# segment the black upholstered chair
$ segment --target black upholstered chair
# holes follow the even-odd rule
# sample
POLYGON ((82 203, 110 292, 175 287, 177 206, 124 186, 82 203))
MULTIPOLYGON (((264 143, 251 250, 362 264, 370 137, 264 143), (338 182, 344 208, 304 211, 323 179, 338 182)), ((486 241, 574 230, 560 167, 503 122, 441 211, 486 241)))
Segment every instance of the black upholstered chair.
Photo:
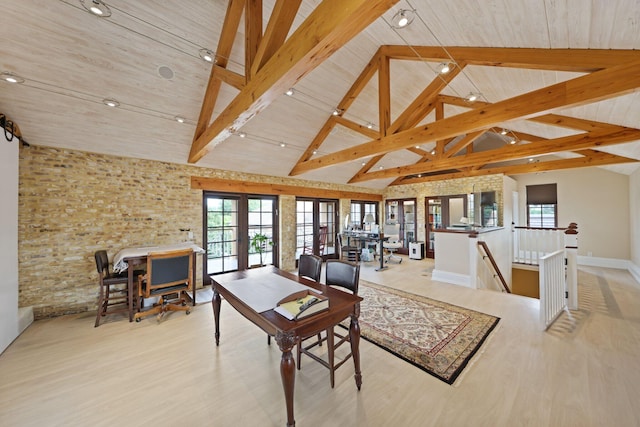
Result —
POLYGON ((128 312, 128 280, 126 274, 114 274, 111 270, 106 250, 99 250, 94 253, 97 271, 99 275, 99 293, 98 306, 95 327, 99 327, 101 318, 109 314, 123 312, 128 312))
MULTIPOLYGON (((301 254, 298 261, 298 274, 299 276, 307 278, 316 282, 319 282, 321 278, 322 266, 323 261, 321 257, 316 255, 310 254, 301 254)), ((268 343, 270 346, 272 336, 268 335, 268 343)))
MULTIPOLYGON (((345 343, 350 343, 349 332, 338 328, 331 327, 326 330, 326 337, 315 339, 313 343, 305 346, 304 342, 316 336, 302 337, 297 344, 297 361, 298 369, 301 369, 301 357, 304 353, 330 370, 330 384, 333 389, 335 382, 335 371, 353 356, 350 351, 336 363, 335 358, 335 351, 345 343), (327 341, 327 356, 325 359, 311 351, 314 347, 320 346, 323 341, 327 341)), ((326 263, 326 284, 330 286, 334 286, 343 288, 357 296, 358 292, 360 265, 355 263, 346 262, 341 260, 328 260, 326 263)))
POLYGON ((316 282, 320 282, 323 261, 321 257, 316 255, 310 254, 303 254, 299 256, 298 269, 298 275, 312 280, 316 282))
POLYGON ((138 285, 138 293, 140 298, 150 298, 157 297, 158 301, 149 310, 135 312, 134 317, 137 323, 144 317, 157 313, 159 322, 167 311, 185 311, 188 315, 191 309, 186 305, 185 292, 191 289, 192 275, 192 265, 193 249, 166 252, 150 253, 147 258, 147 274, 139 276, 138 285))

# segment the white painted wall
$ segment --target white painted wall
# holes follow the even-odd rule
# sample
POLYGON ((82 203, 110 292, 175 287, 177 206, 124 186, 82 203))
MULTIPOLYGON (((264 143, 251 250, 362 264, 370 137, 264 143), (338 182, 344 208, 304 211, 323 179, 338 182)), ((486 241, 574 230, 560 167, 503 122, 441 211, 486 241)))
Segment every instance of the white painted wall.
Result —
POLYGON ((18 303, 18 170, 19 159, 18 155, 19 141, 15 138, 9 142, 1 131, 0 140, 0 352, 4 351, 19 334, 18 303))
POLYGON ((629 177, 629 192, 630 214, 630 223, 629 227, 630 233, 630 263, 629 270, 640 285, 640 168, 629 177))
POLYGON ((630 207, 630 201, 634 196, 630 194, 630 177, 595 167, 515 176, 518 185, 519 199, 519 210, 521 225, 526 225, 526 185, 557 183, 559 227, 565 227, 571 222, 578 222, 578 256, 618 260, 626 262, 630 259, 630 237, 631 215, 638 217, 638 209, 633 214, 630 207))

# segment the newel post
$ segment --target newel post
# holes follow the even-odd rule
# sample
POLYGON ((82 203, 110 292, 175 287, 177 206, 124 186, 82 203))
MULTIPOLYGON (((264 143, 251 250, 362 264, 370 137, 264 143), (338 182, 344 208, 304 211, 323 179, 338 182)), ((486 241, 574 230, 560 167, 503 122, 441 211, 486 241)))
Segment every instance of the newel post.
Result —
POLYGON ((567 304, 567 308, 571 310, 577 310, 578 308, 577 266, 577 253, 578 249, 577 236, 578 235, 577 224, 572 222, 566 230, 564 239, 565 247, 566 271, 566 290, 568 294, 567 304))

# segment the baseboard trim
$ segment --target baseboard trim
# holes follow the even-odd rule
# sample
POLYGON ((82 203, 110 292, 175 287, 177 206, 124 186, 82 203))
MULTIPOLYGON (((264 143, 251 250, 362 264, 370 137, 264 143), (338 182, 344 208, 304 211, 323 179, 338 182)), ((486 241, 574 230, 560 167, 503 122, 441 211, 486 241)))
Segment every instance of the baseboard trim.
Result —
POLYGON ((432 273, 432 280, 453 284, 466 287, 471 287, 470 279, 469 275, 458 274, 434 269, 432 273))
POLYGON ((29 306, 30 307, 18 307, 18 335, 20 335, 26 328, 32 324, 34 320, 33 307, 29 306))
POLYGON ((584 256, 578 256, 577 261, 578 265, 581 265, 597 267, 608 268, 623 269, 627 270, 629 265, 629 261, 625 260, 609 258, 594 257, 584 256))
POLYGON ((628 270, 629 272, 638 284, 640 285, 640 267, 634 264, 633 262, 629 261, 628 264, 628 270))

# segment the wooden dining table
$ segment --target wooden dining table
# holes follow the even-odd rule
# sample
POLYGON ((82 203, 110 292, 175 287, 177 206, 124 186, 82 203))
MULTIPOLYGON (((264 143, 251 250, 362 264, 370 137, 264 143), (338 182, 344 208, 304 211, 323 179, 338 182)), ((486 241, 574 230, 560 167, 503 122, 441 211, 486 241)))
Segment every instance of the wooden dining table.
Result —
MULTIPOLYGON (((127 270, 128 280, 128 303, 129 321, 133 322, 135 308, 134 301, 135 286, 134 285, 134 276, 135 266, 146 264, 148 255, 151 253, 172 251, 184 249, 192 249, 194 253, 201 254, 207 253, 204 249, 191 242, 184 242, 180 243, 152 246, 130 247, 121 249, 113 258, 113 269, 115 273, 120 273, 127 270)), ((195 278, 196 272, 196 256, 193 257, 192 296, 192 305, 196 306, 196 282, 195 278)))
POLYGON ((287 416, 286 427, 295 426, 294 409, 295 362, 292 353, 292 349, 302 337, 313 336, 332 326, 336 326, 346 318, 350 318, 349 334, 355 372, 354 377, 357 389, 361 388, 362 380, 359 349, 360 329, 358 321, 361 297, 300 277, 296 274, 282 270, 274 266, 268 266, 246 270, 238 271, 217 275, 212 275, 213 297, 212 303, 214 315, 216 347, 220 345, 220 313, 222 297, 242 315, 275 339, 282 353, 280 365, 281 378, 284 391, 287 416), (298 320, 289 320, 274 311, 278 301, 302 287, 321 294, 329 299, 329 309, 298 320))

